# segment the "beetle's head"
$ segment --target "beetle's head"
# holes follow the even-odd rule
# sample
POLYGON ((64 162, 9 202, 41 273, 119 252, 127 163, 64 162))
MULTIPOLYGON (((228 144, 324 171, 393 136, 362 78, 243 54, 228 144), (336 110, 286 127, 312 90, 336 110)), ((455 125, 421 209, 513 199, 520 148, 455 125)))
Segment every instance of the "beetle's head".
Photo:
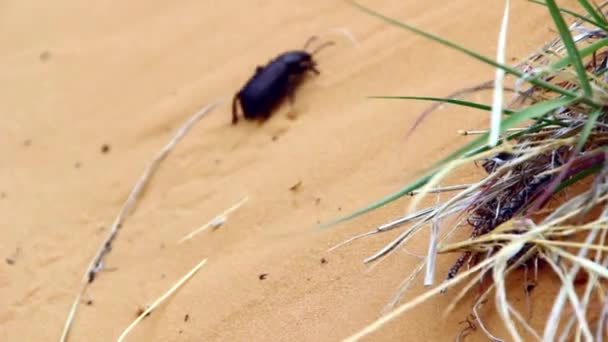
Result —
POLYGON ((285 54, 282 59, 284 63, 286 63, 291 73, 297 74, 305 72, 309 70, 315 70, 316 63, 314 61, 311 54, 305 51, 293 51, 285 54))

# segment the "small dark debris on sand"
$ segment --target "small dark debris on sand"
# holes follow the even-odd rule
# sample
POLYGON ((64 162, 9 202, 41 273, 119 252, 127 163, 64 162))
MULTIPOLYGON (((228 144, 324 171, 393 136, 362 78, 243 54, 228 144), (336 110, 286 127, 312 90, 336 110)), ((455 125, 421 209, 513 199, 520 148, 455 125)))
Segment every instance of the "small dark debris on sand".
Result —
POLYGON ((267 273, 263 273, 261 274, 260 274, 258 278, 260 279, 258 280, 265 280, 267 278, 268 274, 267 273))
POLYGON ((105 144, 104 143, 101 147, 101 151, 104 155, 105 154, 109 153, 110 149, 111 149, 110 146, 111 145, 105 144))
POLYGON ((15 264, 18 257, 21 251, 22 250, 18 247, 10 257, 5 258, 6 263, 11 266, 15 264))
POLYGON ((189 314, 186 314, 184 317, 184 322, 188 322, 189 318, 189 314))
POLYGON ((320 264, 325 264, 329 261, 325 258, 321 258, 320 262, 322 263, 320 264))
POLYGON ((298 182, 291 186, 290 186, 289 190, 291 191, 295 191, 299 189, 302 184, 302 182, 300 179, 298 182))

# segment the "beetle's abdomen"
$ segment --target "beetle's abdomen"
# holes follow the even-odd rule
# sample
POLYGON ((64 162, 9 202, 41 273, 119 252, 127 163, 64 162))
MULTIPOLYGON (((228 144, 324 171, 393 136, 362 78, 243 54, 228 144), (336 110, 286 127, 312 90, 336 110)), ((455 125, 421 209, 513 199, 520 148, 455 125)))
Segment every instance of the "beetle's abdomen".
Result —
POLYGON ((285 96, 289 83, 289 76, 287 68, 285 64, 278 61, 272 61, 252 77, 240 91, 240 100, 243 111, 246 117, 254 117, 262 115, 269 115, 272 108, 285 96))

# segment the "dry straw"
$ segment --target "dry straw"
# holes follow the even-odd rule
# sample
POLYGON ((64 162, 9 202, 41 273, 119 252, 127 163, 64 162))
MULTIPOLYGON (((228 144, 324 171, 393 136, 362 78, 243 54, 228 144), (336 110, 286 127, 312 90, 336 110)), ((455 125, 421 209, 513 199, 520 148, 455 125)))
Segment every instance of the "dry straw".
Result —
POLYGON ((103 270, 104 264, 104 258, 110 251, 113 243, 126 218, 130 215, 146 186, 165 158, 186 135, 194 125, 222 101, 217 101, 203 108, 191 116, 176 132, 165 146, 160 151, 146 168, 143 173, 133 187, 127 199, 121 208, 112 225, 109 234, 102 242, 98 250, 83 275, 81 287, 69 311, 60 340, 62 342, 66 342, 80 302, 83 295, 89 286, 95 279, 99 271, 103 270))
POLYGON ((501 340, 484 323, 479 308, 492 302, 508 334, 507 340, 600 340, 608 334, 608 289, 605 281, 608 277, 608 248, 605 243, 608 232, 608 38, 608 22, 602 7, 585 0, 579 0, 580 12, 558 7, 554 0, 532 1, 547 7, 560 36, 515 66, 504 65, 506 32, 509 4, 506 0, 496 60, 355 3, 363 11, 396 26, 423 36, 497 68, 495 81, 459 91, 445 98, 414 96, 375 97, 388 99, 436 101, 435 105, 419 117, 414 127, 442 103, 484 110, 492 114, 491 129, 462 131, 475 137, 472 141, 433 166, 426 175, 398 191, 336 222, 340 222, 378 208, 405 195, 415 195, 409 206, 409 214, 346 241, 336 247, 372 235, 403 228, 402 233, 364 261, 373 262, 385 257, 398 248, 402 248, 415 234, 428 230, 429 242, 427 254, 400 286, 385 315, 345 340, 358 340, 376 331, 389 321, 449 289, 453 300, 446 310, 446 316, 469 294, 475 294, 472 313, 475 322, 490 339, 501 340), (512 305, 509 276, 520 269, 528 270, 532 266, 534 271, 553 272, 560 281, 560 289, 553 295, 551 311, 545 313, 543 326, 531 326, 529 319, 512 305), (440 186, 449 181, 453 171, 475 163, 486 173, 474 184, 440 186), (440 253, 460 253, 441 284, 436 284, 436 261, 440 253), (426 194, 439 192, 443 189, 458 191, 454 196, 429 208, 417 208, 426 194), (425 285, 433 287, 419 296, 399 304, 401 298, 423 272, 425 285), (464 100, 460 97, 489 88, 494 88, 493 105, 464 100), (470 238, 453 242, 452 232, 466 222, 472 229, 470 238), (514 88, 504 87, 505 75, 514 76, 514 88), (575 16, 577 20, 567 27, 563 13, 575 16), (515 93, 509 102, 503 98, 507 90, 515 93), (575 278, 586 275, 584 285, 577 285, 575 278))
POLYGON ((124 341, 126 337, 135 327, 138 324, 146 317, 157 307, 176 291, 182 286, 206 263, 207 259, 205 259, 200 262, 185 275, 177 282, 166 292, 157 299, 138 316, 123 332, 116 341, 120 342, 124 341))

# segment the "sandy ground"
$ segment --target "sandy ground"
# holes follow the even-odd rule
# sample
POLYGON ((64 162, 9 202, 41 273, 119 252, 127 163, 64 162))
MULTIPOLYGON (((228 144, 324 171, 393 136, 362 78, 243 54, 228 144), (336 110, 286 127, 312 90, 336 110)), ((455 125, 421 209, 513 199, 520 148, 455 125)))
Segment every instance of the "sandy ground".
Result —
MULTIPOLYGON (((58 339, 82 275, 137 177, 178 126, 195 111, 220 97, 226 101, 201 122, 163 164, 134 213, 125 224, 107 260, 107 268, 91 286, 75 320, 70 341, 106 341, 115 339, 145 305, 151 302, 203 258, 209 258, 207 265, 166 303, 140 324, 130 336, 131 341, 271 340, 336 341, 351 334, 376 318, 418 259, 400 251, 372 269, 361 261, 388 241, 390 236, 371 237, 327 254, 326 249, 357 233, 363 232, 405 211, 406 199, 368 215, 324 231, 316 229, 317 223, 334 219, 395 190, 418 176, 424 167, 466 140, 456 134, 457 129, 483 127, 488 121, 485 113, 447 107, 428 119, 408 141, 404 136, 425 103, 365 99, 367 95, 440 95, 492 78, 494 71, 469 58, 367 16, 343 1, 248 1, 148 0, 83 2, 74 0, 40 1, 7 0, 0 3, 0 125, 3 138, 0 148, 0 227, 0 339, 6 341, 37 341, 58 339), (231 127, 229 100, 256 67, 283 50, 298 48, 314 33, 338 43, 317 56, 322 75, 308 79, 298 92, 294 106, 284 105, 263 125, 247 122, 231 127), (218 230, 207 232, 181 245, 176 241, 246 195, 251 199, 218 230), (348 28, 361 43, 357 48, 333 29, 348 28), (289 188, 300 181, 296 192, 289 188)), ((373 1, 373 7, 493 56, 503 1, 455 0, 430 8, 422 1, 373 1)), ((460 331, 469 308, 463 307, 450 319, 440 317, 450 298, 444 295, 399 318, 372 337, 376 340, 453 340, 460 331)), ((545 9, 522 1, 513 1, 508 59, 523 57, 553 35, 545 9)), ((426 240, 422 235, 410 247, 410 253, 424 253, 426 240)), ((456 256, 440 257, 440 272, 444 272, 456 256)), ((488 312, 488 321, 500 331, 494 315, 488 312)), ((478 331, 470 339, 485 340, 478 331)), ((419 285, 408 296, 421 292, 419 285)))

